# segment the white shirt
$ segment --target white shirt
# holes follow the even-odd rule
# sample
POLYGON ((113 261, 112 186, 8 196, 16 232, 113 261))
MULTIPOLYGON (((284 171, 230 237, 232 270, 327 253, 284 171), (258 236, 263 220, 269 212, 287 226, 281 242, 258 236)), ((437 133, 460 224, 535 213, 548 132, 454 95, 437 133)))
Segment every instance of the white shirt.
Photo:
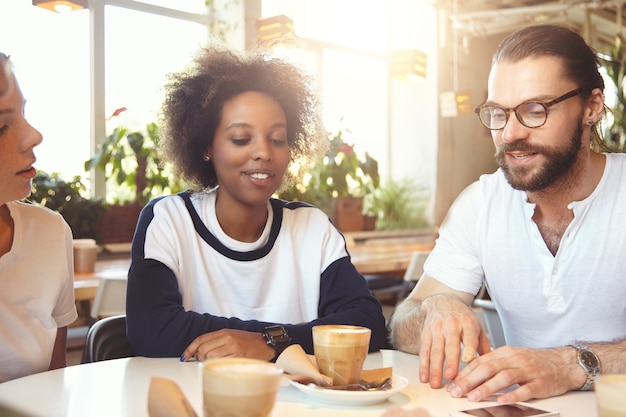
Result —
POLYGON ((40 206, 17 202, 8 202, 8 207, 15 226, 14 239, 11 250, 0 258, 0 382, 26 375, 47 370, 50 363, 58 327, 65 327, 77 319, 77 313, 74 301, 72 233, 68 225, 59 214, 40 206))
POLYGON ((583 200, 570 203, 574 218, 564 233, 556 257, 551 254, 532 218, 535 206, 527 201, 526 192, 512 189, 500 170, 491 175, 484 175, 461 194, 451 208, 441 228, 435 249, 425 264, 425 273, 456 290, 476 294, 484 280, 501 318, 507 344, 540 348, 562 346, 578 341, 594 342, 607 341, 626 337, 626 235, 625 231, 626 211, 626 154, 606 154, 606 167, 600 182, 590 196, 583 200))
POLYGON ((191 194, 191 199, 196 211, 205 221, 208 229, 231 253, 221 253, 208 245, 194 227, 181 198, 175 197, 161 199, 154 207, 155 219, 148 228, 145 243, 145 258, 157 260, 169 267, 176 275, 185 311, 205 312, 224 317, 237 317, 243 320, 258 320, 272 322, 284 322, 287 316, 291 323, 308 322, 318 317, 321 273, 333 262, 347 256, 344 239, 328 220, 325 214, 316 208, 304 208, 284 211, 282 230, 298 230, 298 241, 293 241, 293 234, 279 233, 269 253, 261 257, 255 252, 265 246, 272 228, 273 210, 268 202, 268 221, 259 239, 255 242, 240 242, 231 238, 221 229, 215 213, 216 192, 191 194))

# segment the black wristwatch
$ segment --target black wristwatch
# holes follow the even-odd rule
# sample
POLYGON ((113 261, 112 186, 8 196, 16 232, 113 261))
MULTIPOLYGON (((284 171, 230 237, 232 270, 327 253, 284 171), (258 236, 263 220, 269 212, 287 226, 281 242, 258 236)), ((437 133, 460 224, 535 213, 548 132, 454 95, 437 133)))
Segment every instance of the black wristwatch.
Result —
POLYGON ((579 389, 584 391, 593 389, 595 381, 598 377, 601 371, 600 361, 597 355, 587 347, 582 345, 570 345, 575 348, 577 353, 577 362, 583 369, 587 375, 587 379, 584 385, 579 389))
POLYGON ((275 355, 271 361, 275 362, 278 357, 291 343, 291 338, 285 329, 282 325, 275 325, 269 326, 264 328, 263 334, 268 345, 272 346, 275 351, 275 355))

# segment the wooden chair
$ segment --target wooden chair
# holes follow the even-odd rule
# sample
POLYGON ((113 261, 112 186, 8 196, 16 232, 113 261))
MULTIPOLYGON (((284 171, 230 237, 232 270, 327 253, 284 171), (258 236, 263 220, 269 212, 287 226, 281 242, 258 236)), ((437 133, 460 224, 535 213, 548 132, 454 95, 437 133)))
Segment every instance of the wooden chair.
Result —
POLYGON ((88 363, 106 360, 136 356, 126 335, 126 315, 118 315, 101 319, 95 322, 90 328, 87 334, 86 342, 81 363, 88 363))

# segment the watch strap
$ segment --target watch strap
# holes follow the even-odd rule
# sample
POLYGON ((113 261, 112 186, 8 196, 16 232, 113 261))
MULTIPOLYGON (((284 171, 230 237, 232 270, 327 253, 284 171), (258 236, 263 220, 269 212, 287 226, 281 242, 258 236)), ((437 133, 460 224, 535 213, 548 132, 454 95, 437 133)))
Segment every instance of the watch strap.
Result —
POLYGON ((578 390, 585 391, 593 389, 597 378, 598 378, 601 371, 600 361, 597 355, 588 347, 580 344, 569 345, 575 349, 576 349, 577 358, 577 362, 583 369, 587 375, 587 379, 583 386, 578 390))

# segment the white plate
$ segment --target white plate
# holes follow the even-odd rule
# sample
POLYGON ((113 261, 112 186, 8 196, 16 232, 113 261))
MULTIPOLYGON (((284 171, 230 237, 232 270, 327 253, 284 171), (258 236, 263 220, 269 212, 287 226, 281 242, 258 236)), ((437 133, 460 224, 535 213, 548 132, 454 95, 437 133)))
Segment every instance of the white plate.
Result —
POLYGON ((408 380, 402 376, 394 375, 392 381, 392 385, 390 389, 375 391, 347 391, 326 389, 316 386, 312 386, 306 385, 290 380, 290 383, 302 392, 322 402, 340 405, 367 405, 380 403, 404 389, 408 384, 408 380))

